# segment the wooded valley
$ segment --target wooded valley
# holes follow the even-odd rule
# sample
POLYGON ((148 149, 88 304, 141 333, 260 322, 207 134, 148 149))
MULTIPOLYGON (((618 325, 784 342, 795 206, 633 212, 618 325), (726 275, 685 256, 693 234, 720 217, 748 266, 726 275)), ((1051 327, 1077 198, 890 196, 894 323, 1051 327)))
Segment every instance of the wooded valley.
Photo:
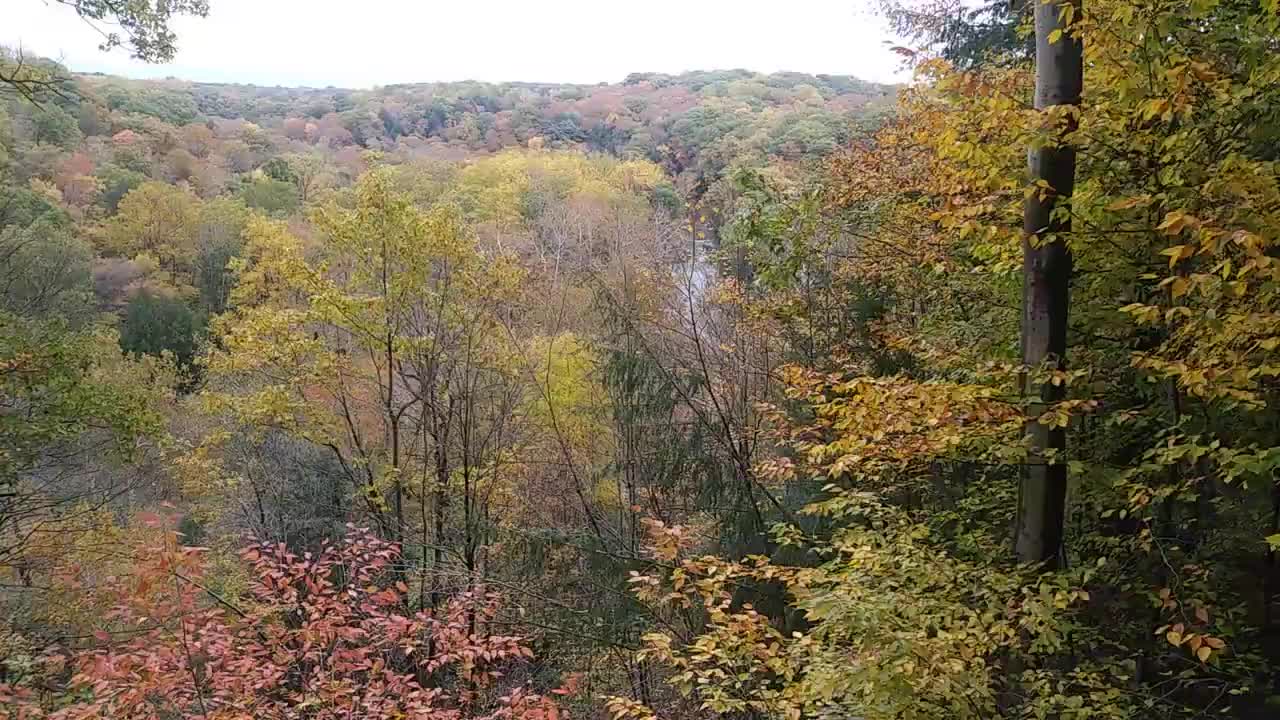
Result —
MULTIPOLYGON (((737 70, 634 74, 609 85, 455 82, 353 89, 264 87, 86 74, 14 49, 0 51, 0 717, 17 720, 678 719, 1280 718, 1280 4, 1275 0, 883 0, 876 7, 898 35, 911 83, 885 86, 846 76, 737 70)), ((114 22, 102 45, 157 63, 174 58, 173 19, 209 13, 207 1, 60 0, 90 22, 114 22)))

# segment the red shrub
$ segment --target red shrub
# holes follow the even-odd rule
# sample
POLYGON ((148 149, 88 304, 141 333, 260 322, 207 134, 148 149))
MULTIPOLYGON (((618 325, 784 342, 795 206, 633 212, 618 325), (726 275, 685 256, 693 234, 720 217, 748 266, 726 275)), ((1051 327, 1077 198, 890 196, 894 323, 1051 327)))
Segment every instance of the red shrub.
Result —
POLYGON ((353 527, 343 542, 298 557, 281 546, 259 545, 242 553, 253 574, 248 600, 230 602, 207 589, 203 581, 204 560, 199 550, 179 546, 174 536, 142 558, 134 574, 111 589, 117 601, 107 630, 95 634, 101 646, 73 657, 74 673, 65 695, 87 699, 49 713, 37 705, 28 691, 0 686, 0 717, 8 707, 19 718, 166 720, 193 718, 212 720, 343 720, 505 718, 556 720, 559 711, 549 699, 519 689, 491 704, 484 703, 502 666, 532 656, 519 637, 481 634, 497 608, 495 597, 478 594, 455 599, 444 613, 407 612, 407 585, 394 579, 398 547, 353 527))

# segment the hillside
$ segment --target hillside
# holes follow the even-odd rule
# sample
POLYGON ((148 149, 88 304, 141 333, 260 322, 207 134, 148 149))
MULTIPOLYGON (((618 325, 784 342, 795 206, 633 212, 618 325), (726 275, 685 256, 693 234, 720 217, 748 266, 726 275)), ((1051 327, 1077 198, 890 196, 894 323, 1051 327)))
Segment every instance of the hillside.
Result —
MULTIPOLYGON (((1005 0, 876 0, 870 3, 916 48, 893 48, 916 72, 901 89, 832 76, 728 71, 632 75, 612 85, 444 83, 353 89, 260 87, 77 74, 0 52, 0 719, 63 720, 1276 720, 1280 706, 1280 267, 1280 1, 1102 0, 1010 4, 1005 0)), ((280 71, 285 40, 314 65, 336 46, 301 30, 312 27, 413 53, 379 28, 403 17, 360 8, 372 32, 351 33, 352 14, 288 11, 287 39, 253 7, 214 0, 282 45, 244 42, 225 24, 183 46, 280 71)), ((870 66, 850 42, 817 43, 809 30, 835 11, 797 5, 723 15, 697 32, 735 51, 795 53, 804 43, 836 54, 805 68, 870 66), (741 43, 751 30, 778 43, 741 43)), ((126 28, 105 40, 152 61, 173 61, 177 27, 212 12, 206 0, 65 0, 58 9, 126 28)), ((507 16, 505 28, 577 61, 620 39, 605 9, 669 21, 651 8, 543 5, 537 33, 507 16)), ((432 26, 482 36, 487 59, 527 59, 497 38, 501 18, 432 26)), ((362 78, 391 66, 341 44, 362 78)))
MULTIPOLYGON (((630 325, 639 319, 699 323, 715 316, 710 306, 683 320, 683 303, 696 301, 679 270, 692 261, 711 267, 700 241, 715 233, 739 190, 730 169, 764 169, 794 178, 876 124, 891 109, 896 89, 842 77, 736 71, 633 76, 611 85, 445 83, 356 90, 258 87, 68 74, 47 64, 56 82, 38 105, 18 96, 0 96, 0 412, 0 536, 0 592, 3 610, 0 680, 25 652, 83 634, 110 611, 103 596, 61 584, 66 572, 109 586, 92 568, 141 576, 129 555, 185 563, 153 546, 147 528, 166 525, 232 563, 236 544, 250 536, 308 553, 347 533, 347 523, 375 529, 361 547, 395 555, 420 610, 465 607, 478 579, 529 590, 518 614, 553 630, 537 641, 562 659, 530 674, 536 684, 588 669, 595 653, 639 640, 624 582, 639 549, 641 486, 652 485, 650 509, 674 517, 698 489, 662 490, 686 454, 713 475, 722 461, 637 415, 625 449, 613 438, 614 408, 681 415, 657 367, 625 369, 640 357, 620 347, 655 342, 680 363, 660 370, 697 380, 690 347, 630 325), (585 617, 592 627, 590 648, 560 636, 585 617), (650 459, 621 477, 616 468, 642 456, 650 459)), ((711 502, 739 508, 752 501, 737 482, 711 502)), ((597 679, 613 689, 625 682, 616 663, 597 679)), ((237 580, 213 571, 212 582, 232 594, 237 580)), ((216 621, 200 632, 236 634, 216 621)), ((509 650, 483 650, 505 663, 509 650)))
MULTIPOLYGON (((183 127, 200 142, 204 133, 188 127, 200 123, 213 130, 213 145, 198 147, 211 172, 242 172, 269 153, 320 152, 351 161, 350 148, 382 151, 390 162, 411 162, 418 159, 458 159, 508 148, 530 146, 606 153, 621 157, 642 157, 657 163, 693 187, 714 183, 729 164, 779 159, 795 161, 819 157, 846 143, 855 131, 892 106, 895 87, 864 82, 852 77, 787 73, 769 75, 733 70, 670 75, 633 74, 620 83, 599 85, 464 82, 389 86, 366 90, 261 87, 176 81, 140 81, 100 75, 78 75, 77 87, 96 110, 81 110, 81 115, 98 114, 83 130, 88 134, 126 129, 152 136, 183 127)), ((156 162, 176 162, 158 146, 156 162)), ((193 151, 181 143, 174 150, 193 151)))

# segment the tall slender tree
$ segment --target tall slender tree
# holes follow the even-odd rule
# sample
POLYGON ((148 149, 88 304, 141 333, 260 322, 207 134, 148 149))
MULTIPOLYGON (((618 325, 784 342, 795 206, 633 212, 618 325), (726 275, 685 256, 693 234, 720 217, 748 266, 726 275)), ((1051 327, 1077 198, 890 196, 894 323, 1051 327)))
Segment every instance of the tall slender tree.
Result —
POLYGON ((1028 151, 1028 172, 1032 186, 1025 202, 1023 237, 1023 313, 1021 330, 1022 362, 1029 368, 1024 393, 1038 396, 1028 407, 1026 430, 1032 449, 1021 481, 1015 536, 1015 555, 1020 562, 1043 562, 1052 567, 1061 565, 1067 482, 1065 427, 1047 425, 1039 420, 1046 407, 1064 398, 1065 383, 1049 381, 1042 371, 1065 368, 1072 255, 1067 239, 1070 232, 1069 202, 1074 188, 1076 155, 1068 136, 1076 129, 1076 109, 1080 103, 1083 81, 1082 44, 1069 27, 1080 14, 1080 0, 1035 0, 1036 69, 1035 107, 1044 117, 1044 126, 1052 128, 1051 134, 1028 151))

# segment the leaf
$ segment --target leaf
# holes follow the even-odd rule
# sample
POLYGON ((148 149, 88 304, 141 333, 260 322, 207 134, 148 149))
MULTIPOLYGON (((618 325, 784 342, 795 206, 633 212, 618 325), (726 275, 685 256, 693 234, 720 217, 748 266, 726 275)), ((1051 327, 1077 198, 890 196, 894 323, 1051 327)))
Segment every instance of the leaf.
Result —
MULTIPOLYGON (((1157 227, 1157 229, 1171 235, 1179 234, 1183 229, 1192 224, 1193 220, 1183 212, 1179 211, 1172 211, 1167 214, 1163 220, 1157 227)), ((1161 254, 1168 254, 1167 251, 1161 254)))
POLYGON ((1060 28, 1054 30, 1049 33, 1048 38, 1048 44, 1054 44, 1060 41, 1064 32, 1060 28))
POLYGON ((1207 662, 1213 651, 1207 646, 1201 646, 1195 653, 1198 659, 1202 662, 1207 662))
POLYGON ((1193 252, 1193 247, 1186 245, 1177 245, 1165 249, 1160 252, 1161 255, 1169 256, 1169 267, 1173 268, 1179 260, 1190 257, 1193 252))

